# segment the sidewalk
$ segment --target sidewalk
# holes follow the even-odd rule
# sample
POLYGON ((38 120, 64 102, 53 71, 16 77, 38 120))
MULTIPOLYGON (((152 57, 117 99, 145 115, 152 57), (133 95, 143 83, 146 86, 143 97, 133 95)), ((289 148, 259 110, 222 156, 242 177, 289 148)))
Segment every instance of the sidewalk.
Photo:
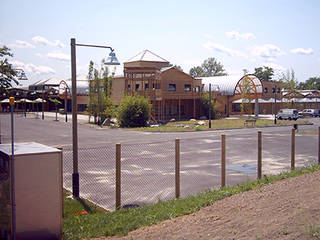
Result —
MULTIPOLYGON (((89 119, 89 116, 87 115, 81 114, 77 114, 77 117, 78 123, 88 123, 89 119)), ((48 118, 51 120, 55 120, 56 116, 56 113, 54 112, 44 112, 44 120, 47 120, 48 118)), ((27 112, 27 118, 39 116, 38 117, 40 120, 42 117, 42 112, 27 112)), ((65 122, 66 117, 65 114, 63 114, 57 113, 57 119, 62 122, 65 122)), ((72 113, 68 113, 67 116, 67 120, 68 122, 72 122, 72 113)), ((91 119, 93 119, 92 117, 91 119)), ((24 118, 24 115, 23 116, 24 118)))

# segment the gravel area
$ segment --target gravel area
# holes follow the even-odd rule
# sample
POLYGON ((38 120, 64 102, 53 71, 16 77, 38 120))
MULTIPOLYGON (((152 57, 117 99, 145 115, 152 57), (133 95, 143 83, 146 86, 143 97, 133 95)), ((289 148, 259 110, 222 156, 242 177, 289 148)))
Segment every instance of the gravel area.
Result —
POLYGON ((98 239, 320 239, 320 172, 316 172, 311 174, 306 174, 301 176, 280 181, 257 190, 242 193, 216 202, 212 205, 192 214, 165 221, 155 225, 138 229, 121 238, 116 236, 98 239))

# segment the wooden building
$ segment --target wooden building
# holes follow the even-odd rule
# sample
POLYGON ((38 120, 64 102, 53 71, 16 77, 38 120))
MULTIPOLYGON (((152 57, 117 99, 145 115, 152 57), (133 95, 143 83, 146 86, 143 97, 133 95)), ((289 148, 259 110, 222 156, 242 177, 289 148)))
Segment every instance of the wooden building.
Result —
POLYGON ((144 50, 126 62, 124 62, 124 76, 115 77, 113 82, 112 99, 115 104, 119 103, 124 96, 137 94, 148 98, 152 106, 152 116, 154 120, 168 120, 174 118, 178 120, 182 119, 199 118, 200 116, 201 79, 196 79, 175 67, 169 66, 169 62, 148 50, 144 50))

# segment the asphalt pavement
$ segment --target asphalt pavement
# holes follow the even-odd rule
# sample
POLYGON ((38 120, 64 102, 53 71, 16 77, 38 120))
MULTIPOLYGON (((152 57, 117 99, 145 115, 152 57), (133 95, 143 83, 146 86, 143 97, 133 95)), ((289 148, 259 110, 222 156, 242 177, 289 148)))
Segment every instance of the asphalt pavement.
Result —
MULTIPOLYGON (((117 129, 101 128, 87 123, 88 116, 78 116, 80 195, 107 209, 114 209, 115 195, 115 143, 121 143, 122 157, 122 205, 142 205, 174 198, 175 189, 174 171, 175 151, 174 142, 175 138, 180 138, 180 158, 181 196, 195 194, 210 188, 219 187, 220 183, 221 134, 226 134, 227 184, 232 185, 256 178, 257 146, 257 132, 262 130, 262 142, 263 174, 271 174, 290 169, 291 149, 291 126, 207 131, 159 133, 117 129)), ((32 114, 28 114, 26 118, 21 115, 15 115, 15 142, 37 142, 51 146, 64 146, 64 185, 67 189, 71 189, 72 162, 72 138, 71 121, 65 122, 63 116, 57 122, 53 113, 45 113, 45 119, 37 118, 32 114)), ((320 123, 320 118, 313 118, 314 125, 308 126, 299 126, 299 130, 296 134, 296 158, 297 168, 317 161, 318 147, 318 135, 300 134, 298 133, 318 130, 320 123)), ((10 141, 10 114, 0 114, 0 129, 2 137, 2 143, 10 141)))

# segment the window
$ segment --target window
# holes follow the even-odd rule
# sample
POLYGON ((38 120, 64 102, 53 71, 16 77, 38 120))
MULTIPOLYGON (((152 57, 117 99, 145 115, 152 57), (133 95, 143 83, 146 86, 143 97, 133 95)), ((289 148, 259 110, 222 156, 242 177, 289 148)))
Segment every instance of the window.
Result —
POLYGON ((176 91, 176 84, 169 84, 168 90, 171 91, 176 91))
POLYGON ((268 88, 266 86, 264 89, 264 93, 268 93, 268 88))
POLYGON ((145 90, 149 90, 149 84, 147 83, 145 83, 145 90))
POLYGON ((191 91, 191 84, 185 84, 184 86, 184 90, 187 91, 191 91))
POLYGON ((131 88, 131 85, 129 83, 128 85, 128 90, 132 89, 131 88))
POLYGON ((196 86, 195 88, 195 92, 200 92, 200 86, 196 86))
POLYGON ((136 91, 140 89, 139 88, 140 84, 136 84, 135 87, 135 89, 136 91))

